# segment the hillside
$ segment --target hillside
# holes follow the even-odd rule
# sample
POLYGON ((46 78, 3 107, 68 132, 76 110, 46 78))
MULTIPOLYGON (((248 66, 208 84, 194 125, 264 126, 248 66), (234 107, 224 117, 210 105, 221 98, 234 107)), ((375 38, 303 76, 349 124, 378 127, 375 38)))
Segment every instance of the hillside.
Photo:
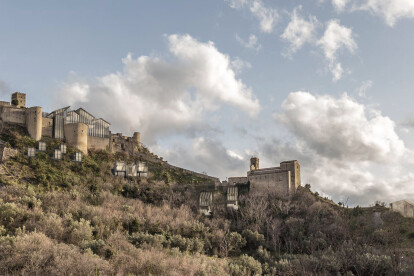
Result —
MULTIPOLYGON (((224 205, 224 190, 214 190, 214 216, 209 219, 197 213, 198 191, 208 189, 213 190, 210 180, 166 165, 162 162, 147 162, 151 173, 148 179, 125 179, 112 176, 110 170, 115 160, 137 159, 152 155, 147 149, 143 149, 138 156, 131 157, 105 152, 91 152, 80 165, 67 159, 60 161, 52 160, 47 153, 41 153, 31 160, 22 154, 25 147, 36 144, 22 130, 12 129, 2 134, 0 139, 22 152, 15 157, 0 164, 0 272, 10 275, 267 275, 337 275, 414 275, 414 220, 404 218, 384 207, 378 206, 367 208, 345 208, 321 198, 307 188, 300 188, 292 198, 281 198, 276 195, 250 192, 246 188, 240 195, 240 209, 235 212, 226 212, 224 205)), ((59 142, 55 140, 47 139, 48 149, 54 148, 59 142)), ((68 155, 73 152, 74 148, 68 147, 68 155)))

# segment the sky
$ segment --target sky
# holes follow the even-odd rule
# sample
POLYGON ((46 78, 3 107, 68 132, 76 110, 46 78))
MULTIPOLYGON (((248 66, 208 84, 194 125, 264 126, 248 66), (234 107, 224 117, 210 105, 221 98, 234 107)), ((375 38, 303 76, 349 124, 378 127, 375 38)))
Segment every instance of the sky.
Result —
POLYGON ((411 105, 414 100, 414 2, 410 0, 308 0, 304 1, 249 0, 105 1, 0 1, 0 93, 2 100, 8 100, 12 91, 26 92, 28 106, 41 106, 48 112, 63 106, 82 107, 112 123, 110 130, 130 135, 135 131, 141 132, 141 141, 154 152, 172 164, 225 179, 234 176, 245 176, 252 156, 259 156, 261 167, 273 167, 286 160, 298 160, 301 165, 302 185, 311 184, 312 190, 337 202, 366 206, 378 200, 388 203, 400 199, 414 200, 414 112, 411 105))

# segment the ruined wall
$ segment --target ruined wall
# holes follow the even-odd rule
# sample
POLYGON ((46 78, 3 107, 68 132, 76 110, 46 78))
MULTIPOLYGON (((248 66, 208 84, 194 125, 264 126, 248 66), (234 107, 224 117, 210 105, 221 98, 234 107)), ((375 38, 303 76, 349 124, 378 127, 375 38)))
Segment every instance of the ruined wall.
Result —
POLYGON ((398 212, 405 217, 414 217, 414 203, 404 200, 402 200, 392 203, 391 204, 391 209, 394 211, 398 212))
POLYGON ((250 189, 252 190, 256 189, 260 190, 264 190, 284 195, 289 195, 291 191, 291 171, 269 171, 264 172, 260 173, 256 173, 256 171, 252 171, 248 173, 248 179, 250 182, 250 189))
POLYGON ((54 119, 50 118, 43 117, 42 120, 42 136, 52 137, 53 133, 53 120, 54 119))
POLYGON ((41 139, 42 135, 42 108, 40 107, 32 107, 27 109, 26 110, 26 127, 30 136, 37 141, 41 139))
POLYGON ((69 124, 66 124, 64 130, 66 141, 70 144, 77 148, 81 151, 86 155, 88 154, 88 127, 86 124, 80 123, 73 123, 69 124))
POLYGON ((135 133, 133 137, 131 137, 123 136, 122 133, 118 133, 114 134, 110 133, 110 135, 109 148, 112 153, 119 152, 125 152, 132 155, 138 152, 139 151, 140 143, 138 138, 141 137, 135 133))
POLYGON ((92 136, 88 136, 87 147, 92 150, 108 150, 109 148, 109 138, 104 138, 92 136))

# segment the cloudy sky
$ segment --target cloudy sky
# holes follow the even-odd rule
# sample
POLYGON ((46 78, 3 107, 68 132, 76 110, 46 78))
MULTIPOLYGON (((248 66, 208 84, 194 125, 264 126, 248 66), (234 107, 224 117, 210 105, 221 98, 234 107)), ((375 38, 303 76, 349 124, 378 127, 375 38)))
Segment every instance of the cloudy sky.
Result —
POLYGON ((348 201, 349 205, 368 205, 377 200, 388 202, 400 199, 414 199, 414 53, 414 2, 410 0, 304 0, 281 1, 271 0, 90 1, 0 1, 0 92, 4 101, 12 91, 27 92, 28 105, 42 105, 47 112, 62 106, 83 107, 112 123, 112 130, 130 135, 139 130, 144 144, 173 164, 222 178, 247 174, 250 156, 259 156, 262 167, 276 166, 283 160, 298 159, 302 168, 302 184, 311 183, 312 189, 337 201, 348 201))

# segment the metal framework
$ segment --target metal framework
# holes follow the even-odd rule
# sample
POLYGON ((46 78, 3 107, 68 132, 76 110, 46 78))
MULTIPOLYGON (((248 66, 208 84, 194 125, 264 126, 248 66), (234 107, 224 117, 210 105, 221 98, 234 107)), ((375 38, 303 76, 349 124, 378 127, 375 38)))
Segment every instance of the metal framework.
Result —
POLYGON ((45 114, 47 118, 53 118, 53 128, 52 132, 53 134, 53 138, 62 139, 64 138, 64 125, 72 123, 85 123, 88 127, 88 136, 98 137, 103 138, 109 138, 109 132, 110 123, 101 118, 96 118, 91 114, 82 108, 78 108, 77 110, 69 110, 70 106, 53 111, 49 114, 45 114))

